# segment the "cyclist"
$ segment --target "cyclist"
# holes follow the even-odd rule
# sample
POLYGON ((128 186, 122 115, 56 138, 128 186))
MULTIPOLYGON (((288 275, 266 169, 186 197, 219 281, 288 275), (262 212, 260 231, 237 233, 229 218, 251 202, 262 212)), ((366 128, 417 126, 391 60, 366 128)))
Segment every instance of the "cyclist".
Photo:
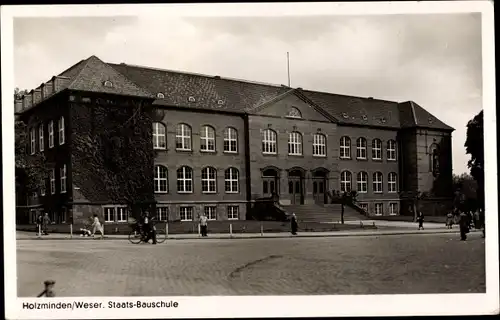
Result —
POLYGON ((144 242, 148 243, 151 238, 153 240, 153 244, 157 244, 156 237, 156 231, 154 226, 154 222, 155 218, 150 216, 148 211, 145 211, 145 212, 141 218, 142 231, 144 236, 144 242))

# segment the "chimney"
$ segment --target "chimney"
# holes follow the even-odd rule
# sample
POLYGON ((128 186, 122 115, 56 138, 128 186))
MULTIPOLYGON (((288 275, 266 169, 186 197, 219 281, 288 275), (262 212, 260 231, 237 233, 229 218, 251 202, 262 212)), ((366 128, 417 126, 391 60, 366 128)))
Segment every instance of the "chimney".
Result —
POLYGON ((23 100, 21 99, 17 99, 19 100, 15 100, 15 114, 20 113, 23 109, 23 100))

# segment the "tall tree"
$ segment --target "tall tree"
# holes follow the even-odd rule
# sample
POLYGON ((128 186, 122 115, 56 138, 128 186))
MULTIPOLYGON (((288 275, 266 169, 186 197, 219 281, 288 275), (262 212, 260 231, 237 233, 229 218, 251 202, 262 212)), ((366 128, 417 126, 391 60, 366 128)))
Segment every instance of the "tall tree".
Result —
POLYGON ((467 123, 467 130, 466 141, 464 145, 466 149, 466 154, 472 156, 468 162, 468 166, 470 169, 470 174, 477 182, 477 197, 479 206, 484 210, 484 120, 483 111, 481 111, 471 120, 467 123))

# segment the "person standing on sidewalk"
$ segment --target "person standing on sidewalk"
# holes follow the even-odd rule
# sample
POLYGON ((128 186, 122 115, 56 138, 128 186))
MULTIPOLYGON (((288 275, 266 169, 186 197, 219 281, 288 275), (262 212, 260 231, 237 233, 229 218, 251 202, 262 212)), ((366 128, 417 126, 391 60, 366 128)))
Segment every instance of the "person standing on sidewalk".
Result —
POLYGON ((469 220, 468 216, 465 212, 461 212, 460 214, 460 218, 459 222, 460 230, 461 241, 466 241, 467 237, 467 233, 469 232, 469 220))
POLYGON ((42 231, 43 217, 41 213, 39 213, 37 217, 36 223, 37 227, 36 232, 38 236, 40 236, 42 235, 42 231))
POLYGON ((417 221, 419 225, 418 226, 418 230, 424 230, 423 224, 424 220, 424 216, 422 212, 420 211, 418 211, 417 217, 417 221))
POLYGON ((200 225, 201 233, 202 237, 206 237, 208 232, 207 227, 208 229, 208 218, 202 213, 199 220, 200 221, 200 225))
POLYGON ((42 221, 43 226, 43 230, 42 234, 47 235, 48 235, 48 226, 51 222, 47 212, 46 211, 42 221))
POLYGON ((297 221, 297 217, 296 217, 295 213, 292 213, 291 222, 291 231, 292 235, 296 235, 297 233, 298 225, 297 221))
POLYGON ((95 232, 98 231, 99 231, 101 235, 101 239, 105 238, 104 237, 103 227, 102 226, 98 218, 97 214, 95 214, 94 213, 93 218, 94 216, 93 221, 92 228, 93 226, 92 236, 95 237, 95 232))

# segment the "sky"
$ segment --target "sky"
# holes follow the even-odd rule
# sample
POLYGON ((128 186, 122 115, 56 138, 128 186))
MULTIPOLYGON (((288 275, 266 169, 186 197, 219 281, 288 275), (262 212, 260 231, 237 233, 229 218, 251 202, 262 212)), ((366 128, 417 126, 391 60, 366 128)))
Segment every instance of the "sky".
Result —
POLYGON ((456 129, 453 133, 453 170, 456 175, 468 171, 467 162, 470 156, 465 154, 466 123, 482 110, 481 14, 458 13, 448 14, 337 16, 219 17, 170 17, 146 16, 31 18, 14 18, 14 87, 31 90, 83 59, 95 55, 105 62, 124 63, 280 84, 287 84, 287 68, 286 53, 290 52, 290 73, 292 87, 402 102, 413 100, 444 122, 456 129))

